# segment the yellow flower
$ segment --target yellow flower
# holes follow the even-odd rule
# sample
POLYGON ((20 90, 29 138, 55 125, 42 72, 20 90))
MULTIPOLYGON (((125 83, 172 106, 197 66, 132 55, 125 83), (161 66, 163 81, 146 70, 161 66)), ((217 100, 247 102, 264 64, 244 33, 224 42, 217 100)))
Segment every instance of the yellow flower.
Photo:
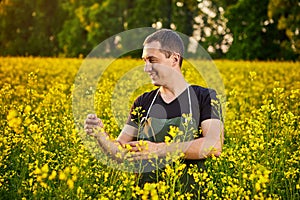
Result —
POLYGON ((41 169, 42 172, 47 173, 49 172, 49 168, 48 164, 45 164, 41 169))
POLYGON ((37 175, 42 173, 42 170, 41 169, 37 167, 34 171, 34 174, 38 174, 37 175))
POLYGON ((260 183, 258 181, 257 183, 256 181, 255 186, 256 191, 260 191, 261 189, 260 183))
POLYGON ((60 171, 59 174, 59 179, 62 180, 66 180, 67 178, 66 174, 62 171, 60 171))
POLYGON ((257 74, 255 71, 250 71, 249 73, 249 77, 252 81, 253 80, 256 78, 257 74))
POLYGON ((76 174, 80 171, 79 170, 76 166, 72 166, 71 169, 71 174, 76 174))
POLYGON ((179 128, 175 126, 170 126, 170 131, 168 133, 172 138, 176 138, 175 137, 178 133, 179 132, 179 128))
POLYGON ((8 125, 12 128, 19 128, 22 123, 22 119, 20 118, 13 118, 8 121, 8 125))
POLYGON ((125 144, 126 151, 127 149, 129 152, 132 148, 132 146, 128 144, 125 144))
POLYGON ((51 175, 47 178, 50 180, 56 179, 55 178, 57 174, 57 173, 54 169, 51 173, 51 175))
POLYGON ((75 181, 77 180, 77 176, 75 175, 72 176, 72 181, 76 182, 75 181))
POLYGON ((104 182, 107 182, 109 175, 109 173, 105 172, 104 175, 104 182))
POLYGON ((18 115, 18 113, 15 109, 11 109, 13 110, 10 110, 7 116, 7 120, 10 120, 14 118, 18 115))
POLYGON ((40 183, 43 188, 48 188, 48 185, 46 183, 42 182, 40 183))
POLYGON ((70 167, 66 167, 64 170, 65 175, 66 174, 69 174, 71 170, 70 167))
POLYGON ((74 183, 72 179, 68 179, 67 182, 68 187, 71 189, 75 188, 74 187, 74 183))
POLYGON ((37 176, 37 181, 39 182, 43 182, 43 180, 42 176, 37 176))
POLYGON ((46 173, 44 173, 40 176, 44 179, 48 177, 48 174, 46 173))
POLYGON ((31 106, 30 105, 26 105, 25 110, 24 108, 24 113, 27 114, 31 111, 31 106))
POLYGON ((83 194, 84 192, 84 190, 79 186, 77 189, 77 195, 79 196, 83 194))

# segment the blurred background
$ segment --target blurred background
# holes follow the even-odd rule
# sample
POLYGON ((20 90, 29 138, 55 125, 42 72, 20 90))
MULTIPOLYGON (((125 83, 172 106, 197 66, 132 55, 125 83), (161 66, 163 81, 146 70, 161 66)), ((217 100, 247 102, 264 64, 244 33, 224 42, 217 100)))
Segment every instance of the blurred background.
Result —
POLYGON ((107 44, 109 50, 122 48, 122 40, 115 34, 138 27, 170 28, 194 38, 207 50, 214 59, 253 60, 298 60, 300 55, 300 4, 299 0, 91 0, 87 1, 75 0, 0 0, 0 56, 28 56, 63 57, 85 57, 96 45, 114 35, 115 40, 107 44))

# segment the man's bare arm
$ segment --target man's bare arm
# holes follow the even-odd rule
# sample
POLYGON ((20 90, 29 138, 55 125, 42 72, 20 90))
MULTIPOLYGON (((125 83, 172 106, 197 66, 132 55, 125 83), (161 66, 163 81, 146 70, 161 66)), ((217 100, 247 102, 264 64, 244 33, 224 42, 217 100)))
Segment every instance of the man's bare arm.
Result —
POLYGON ((188 142, 184 145, 187 147, 183 150, 186 159, 202 159, 213 155, 217 156, 221 155, 224 138, 224 128, 223 124, 220 120, 216 119, 209 119, 202 122, 201 125, 203 137, 192 141, 188 142))
POLYGON ((221 154, 224 137, 223 123, 217 119, 209 119, 202 122, 201 125, 203 133, 203 137, 196 139, 192 141, 166 144, 168 143, 155 143, 146 141, 146 148, 141 148, 139 142, 128 142, 132 147, 132 151, 137 151, 133 156, 137 159, 145 159, 149 157, 149 154, 154 153, 159 157, 163 157, 170 153, 184 153, 185 159, 202 159, 213 155, 218 156, 221 154))

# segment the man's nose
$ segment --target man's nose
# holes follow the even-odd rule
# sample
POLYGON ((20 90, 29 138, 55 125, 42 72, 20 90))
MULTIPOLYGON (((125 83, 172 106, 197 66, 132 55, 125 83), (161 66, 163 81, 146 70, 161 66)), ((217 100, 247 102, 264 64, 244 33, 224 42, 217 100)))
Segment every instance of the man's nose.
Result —
POLYGON ((152 64, 148 61, 146 61, 144 68, 144 72, 151 72, 152 70, 152 64))

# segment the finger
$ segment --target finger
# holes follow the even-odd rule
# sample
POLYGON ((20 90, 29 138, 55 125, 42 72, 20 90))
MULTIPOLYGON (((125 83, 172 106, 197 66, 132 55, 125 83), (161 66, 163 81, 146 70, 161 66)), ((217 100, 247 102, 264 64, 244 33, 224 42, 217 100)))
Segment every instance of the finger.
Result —
POLYGON ((130 150, 130 152, 139 152, 140 150, 140 148, 135 146, 133 146, 130 150))
POLYGON ((84 127, 84 129, 88 129, 95 130, 99 128, 99 126, 95 125, 85 124, 84 127))
POLYGON ((93 134, 93 129, 87 128, 85 129, 84 129, 87 134, 89 135, 93 134))
POLYGON ((89 124, 94 125, 98 127, 104 128, 104 125, 101 119, 100 118, 90 119, 89 118, 85 120, 85 124, 89 124))
POLYGON ((100 126, 99 119, 95 118, 97 119, 89 119, 89 118, 85 120, 85 124, 94 125, 100 126))
POLYGON ((97 118, 96 114, 88 114, 87 117, 89 119, 96 119, 97 118))
POLYGON ((98 119, 99 126, 102 128, 104 128, 104 125, 101 119, 100 118, 96 118, 98 119))
POLYGON ((125 144, 129 144, 132 148, 133 147, 137 146, 138 142, 139 141, 132 141, 125 144))

